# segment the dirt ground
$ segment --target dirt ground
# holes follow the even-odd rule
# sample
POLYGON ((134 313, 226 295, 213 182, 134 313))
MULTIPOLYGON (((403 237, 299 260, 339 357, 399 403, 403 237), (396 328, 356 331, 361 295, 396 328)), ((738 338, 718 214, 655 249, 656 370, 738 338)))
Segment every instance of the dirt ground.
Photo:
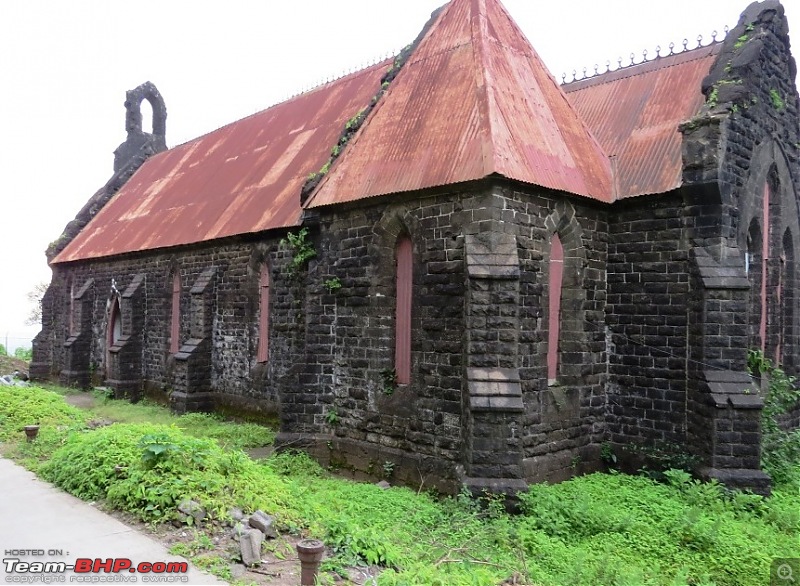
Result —
POLYGON ((12 374, 16 371, 24 375, 26 379, 29 371, 29 363, 27 362, 11 356, 0 356, 0 376, 12 374))
MULTIPOLYGON (((226 560, 238 559, 239 544, 232 536, 233 532, 231 526, 203 525, 202 530, 183 525, 179 527, 169 524, 154 526, 143 523, 128 514, 115 511, 105 511, 124 523, 154 538, 169 548, 179 543, 183 543, 190 547, 200 544, 211 548, 199 550, 196 555, 201 558, 221 557, 226 560), (208 536, 207 541, 202 535, 208 536)), ((260 567, 246 568, 238 561, 229 561, 234 579, 246 583, 274 586, 297 586, 300 581, 300 564, 296 551, 296 545, 302 538, 290 535, 279 535, 278 539, 266 539, 262 551, 262 563, 260 567)), ((319 584, 334 584, 366 586, 377 583, 376 579, 380 569, 375 567, 352 567, 346 569, 346 575, 328 574, 322 578, 319 584)))

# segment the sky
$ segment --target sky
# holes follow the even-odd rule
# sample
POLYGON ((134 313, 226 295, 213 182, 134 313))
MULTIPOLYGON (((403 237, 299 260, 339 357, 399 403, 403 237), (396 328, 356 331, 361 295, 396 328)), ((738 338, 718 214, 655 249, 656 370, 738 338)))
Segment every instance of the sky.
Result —
MULTIPOLYGON (((167 105, 167 144, 173 147, 272 105, 319 84, 393 54, 414 39, 431 14, 445 0, 294 0, 290 2, 270 0, 139 0, 130 3, 117 0, 0 0, 0 61, 2 65, 0 175, 0 342, 9 347, 28 346, 39 327, 24 325, 31 308, 25 294, 38 282, 51 280, 44 251, 92 195, 112 176, 113 151, 125 138, 124 115, 125 92, 149 80, 157 86, 167 105)), ((684 38, 695 48, 699 34, 706 45, 716 29, 720 39, 725 26, 733 27, 749 2, 742 0, 672 0, 652 3, 639 0, 502 0, 557 80, 566 72, 603 69, 609 60, 614 68, 620 56, 629 64, 631 52, 639 62, 645 49, 652 59, 659 44, 664 55, 671 41, 680 49, 684 38)), ((792 31, 800 31, 800 0, 783 0, 792 31)))

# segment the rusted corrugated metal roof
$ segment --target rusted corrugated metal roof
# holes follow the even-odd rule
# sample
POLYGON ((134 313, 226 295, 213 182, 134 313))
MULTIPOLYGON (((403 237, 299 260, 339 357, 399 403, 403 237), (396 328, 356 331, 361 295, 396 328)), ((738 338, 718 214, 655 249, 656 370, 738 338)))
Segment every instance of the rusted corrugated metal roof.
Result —
POLYGON ((623 198, 647 194, 667 192, 680 186, 682 182, 682 137, 677 126, 697 115, 705 100, 700 83, 709 72, 721 47, 721 43, 655 60, 563 86, 567 96, 609 156, 614 158, 614 174, 616 181, 616 198, 623 198))
POLYGON ((351 201, 379 195, 420 189, 483 178, 495 173, 514 179, 604 201, 612 201, 611 170, 608 159, 519 28, 497 0, 452 0, 417 48, 370 117, 310 200, 309 208, 351 201))
POLYGON ((148 160, 78 235, 52 262, 57 263, 188 244, 230 236, 299 225, 301 216, 300 189, 308 174, 317 170, 324 164, 346 121, 367 104, 380 87, 380 78, 389 65, 387 61, 340 79, 155 156, 148 160))

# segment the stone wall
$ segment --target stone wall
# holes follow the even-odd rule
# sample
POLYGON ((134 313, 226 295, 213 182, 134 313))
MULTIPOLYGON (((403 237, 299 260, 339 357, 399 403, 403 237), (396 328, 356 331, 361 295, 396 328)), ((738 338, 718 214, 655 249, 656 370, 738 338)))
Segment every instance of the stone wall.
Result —
POLYGON ((635 446, 643 443, 660 444, 663 449, 681 448, 686 438, 686 367, 689 283, 687 246, 684 238, 681 197, 677 194, 636 198, 618 203, 609 217, 608 296, 606 319, 608 325, 609 371, 607 423, 610 441, 618 446, 635 446))

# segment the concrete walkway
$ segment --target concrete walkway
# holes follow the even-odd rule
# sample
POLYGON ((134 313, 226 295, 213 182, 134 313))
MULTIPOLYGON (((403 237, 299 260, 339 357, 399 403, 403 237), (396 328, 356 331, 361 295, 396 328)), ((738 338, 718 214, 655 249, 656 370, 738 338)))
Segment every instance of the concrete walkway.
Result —
POLYGON ((169 583, 206 585, 226 583, 191 566, 187 573, 156 573, 158 565, 147 574, 148 568, 142 567, 138 573, 125 569, 116 573, 76 573, 71 571, 46 574, 20 572, 20 566, 7 560, 17 559, 24 563, 39 562, 63 562, 74 565, 79 558, 107 560, 111 558, 118 560, 117 565, 125 565, 125 559, 131 559, 133 570, 142 562, 185 562, 184 558, 171 555, 163 545, 82 501, 40 480, 32 473, 6 459, 0 458, 0 549, 2 564, 0 568, 0 584, 83 583, 109 583, 116 584, 169 583))

